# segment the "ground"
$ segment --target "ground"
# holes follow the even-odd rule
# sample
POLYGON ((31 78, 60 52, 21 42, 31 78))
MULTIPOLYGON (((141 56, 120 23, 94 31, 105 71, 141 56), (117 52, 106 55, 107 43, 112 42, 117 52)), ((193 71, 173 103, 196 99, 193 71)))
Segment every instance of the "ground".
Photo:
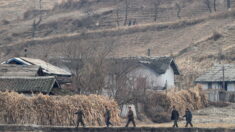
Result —
MULTIPOLYGON (((235 128, 235 104, 230 104, 229 106, 223 107, 217 107, 211 106, 200 110, 194 111, 193 112, 193 121, 194 127, 205 128, 235 128)), ((153 124, 152 123, 144 124, 146 123, 142 123, 139 126, 159 127, 171 127, 172 125, 172 123, 153 124)), ((185 120, 183 120, 179 122, 179 127, 184 127, 185 125, 185 120)))

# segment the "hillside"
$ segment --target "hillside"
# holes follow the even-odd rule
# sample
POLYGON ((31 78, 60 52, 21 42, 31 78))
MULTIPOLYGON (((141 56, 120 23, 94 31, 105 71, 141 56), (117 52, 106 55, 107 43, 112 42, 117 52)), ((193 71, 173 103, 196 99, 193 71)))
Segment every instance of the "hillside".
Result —
MULTIPOLYGON (((34 20, 38 20, 39 15, 28 15, 36 17, 28 17, 10 21, 9 24, 0 25, 1 32, 0 45, 1 60, 14 56, 21 56, 25 54, 23 49, 28 48, 27 55, 31 57, 37 57, 45 59, 73 56, 78 57, 77 54, 85 52, 82 47, 92 46, 98 48, 111 47, 112 51, 108 56, 145 56, 148 48, 151 49, 151 56, 157 56, 174 55, 183 75, 184 83, 190 82, 214 63, 218 63, 218 54, 222 53, 222 62, 234 63, 235 57, 235 10, 228 11, 224 6, 226 4, 220 1, 216 12, 209 13, 207 8, 201 1, 187 0, 182 0, 180 3, 182 7, 181 19, 177 18, 175 4, 178 0, 166 0, 160 6, 158 19, 154 23, 152 11, 153 7, 151 1, 138 0, 129 2, 129 14, 128 21, 136 20, 137 24, 130 26, 123 26, 125 14, 125 0, 119 0, 117 5, 115 0, 90 0, 84 3, 76 2, 69 4, 65 2, 55 6, 48 6, 43 15, 42 21, 39 25, 34 38, 32 38, 32 24, 34 20), (120 23, 123 23, 118 26, 115 20, 116 9, 119 9, 120 23), (214 38, 218 39, 215 42, 214 38)), ((233 0, 232 7, 235 7, 235 0, 233 0)))

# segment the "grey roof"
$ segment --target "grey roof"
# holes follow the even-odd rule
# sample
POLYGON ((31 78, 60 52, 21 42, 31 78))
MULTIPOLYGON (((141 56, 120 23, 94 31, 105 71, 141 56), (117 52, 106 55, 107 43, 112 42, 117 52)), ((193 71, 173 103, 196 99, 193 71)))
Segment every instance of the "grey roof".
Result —
POLYGON ((31 58, 23 57, 15 57, 10 59, 3 63, 7 64, 11 64, 16 62, 20 64, 21 65, 35 65, 40 66, 43 70, 44 73, 51 75, 66 76, 71 76, 72 74, 64 69, 58 67, 44 61, 40 59, 31 58))
MULTIPOLYGON (((180 75, 180 71, 179 71, 178 67, 174 61, 175 60, 171 57, 125 57, 123 58, 116 58, 112 60, 117 64, 122 65, 124 64, 128 66, 128 65, 134 67, 132 66, 137 66, 142 65, 147 67, 151 69, 157 73, 160 74, 164 74, 169 67, 170 65, 173 68, 175 76, 176 75, 180 75)), ((119 65, 118 67, 120 67, 119 65)))
POLYGON ((0 67, 0 76, 37 76, 40 70, 40 67, 35 65, 28 65, 30 66, 25 65, 21 65, 5 64, 1 64, 0 67))
MULTIPOLYGON (((137 67, 141 66, 145 66, 151 69, 157 73, 160 74, 164 74, 170 65, 173 68, 175 76, 176 75, 180 75, 180 72, 177 65, 172 57, 123 57, 121 58, 109 58, 105 59, 104 64, 105 62, 108 66, 106 70, 111 74, 118 73, 122 73, 123 71, 123 74, 127 73, 137 67)), ((52 59, 51 61, 54 63, 58 63, 61 65, 76 67, 82 68, 83 66, 84 65, 82 60, 80 59, 52 59)), ((95 58, 91 58, 91 60, 92 62, 92 59, 96 59, 95 58)))
POLYGON ((35 92, 50 93, 53 87, 56 82, 55 77, 0 77, 0 91, 8 91, 25 92, 35 92))
POLYGON ((224 65, 219 64, 215 65, 210 69, 203 74, 197 78, 195 82, 199 82, 197 83, 204 82, 222 82, 223 80, 223 65, 224 67, 224 80, 227 82, 231 82, 235 81, 235 64, 226 64, 224 65))

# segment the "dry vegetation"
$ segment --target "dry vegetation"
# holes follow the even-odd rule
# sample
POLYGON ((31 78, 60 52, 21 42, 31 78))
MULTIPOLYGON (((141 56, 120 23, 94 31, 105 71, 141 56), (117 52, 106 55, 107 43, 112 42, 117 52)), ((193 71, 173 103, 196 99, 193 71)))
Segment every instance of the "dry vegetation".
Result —
POLYGON ((163 93, 156 92, 152 93, 147 97, 146 110, 147 115, 155 122, 161 122, 170 121, 170 113, 172 109, 173 106, 175 106, 179 111, 181 115, 183 115, 185 111, 186 108, 188 108, 192 110, 197 110, 206 107, 208 104, 207 98, 199 86, 194 88, 185 90, 181 90, 176 92, 173 90, 166 92, 161 92, 163 93))
POLYGON ((104 106, 108 106, 111 109, 112 121, 115 125, 119 125, 120 121, 119 114, 119 108, 116 102, 105 97, 94 95, 87 96, 83 95, 65 96, 59 96, 35 95, 30 97, 20 94, 13 92, 0 92, 0 122, 3 124, 27 124, 46 125, 69 126, 74 126, 76 122, 76 115, 74 114, 77 110, 80 105, 84 111, 85 117, 85 121, 87 125, 104 125, 104 117, 103 117, 105 110, 104 106))

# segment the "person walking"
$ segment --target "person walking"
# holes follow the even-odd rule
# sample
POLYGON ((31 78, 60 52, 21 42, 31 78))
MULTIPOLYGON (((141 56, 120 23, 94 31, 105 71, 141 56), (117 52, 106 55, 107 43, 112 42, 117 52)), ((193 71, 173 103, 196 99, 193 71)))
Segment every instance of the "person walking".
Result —
POLYGON ((175 121, 174 122, 173 127, 177 127, 178 129, 178 124, 179 114, 174 105, 173 108, 171 115, 171 120, 175 121))
POLYGON ((191 127, 193 127, 192 120, 192 115, 191 111, 187 108, 186 109, 185 114, 186 115, 182 116, 186 118, 186 123, 185 127, 189 127, 188 126, 189 123, 191 127))
POLYGON ((81 107, 82 106, 79 106, 79 110, 74 114, 77 114, 77 120, 76 124, 77 122, 76 126, 78 129, 79 125, 80 123, 84 128, 85 126, 85 124, 83 118, 85 118, 84 112, 83 111, 81 107))
POLYGON ((136 127, 135 121, 134 118, 134 114, 130 106, 129 108, 128 106, 129 110, 127 116, 128 120, 126 126, 124 127, 128 127, 130 122, 132 122, 134 127, 136 127))
POLYGON ((105 119, 106 127, 110 127, 108 126, 111 125, 113 126, 113 125, 110 121, 111 117, 111 113, 107 106, 105 106, 105 108, 106 110, 104 115, 105 119))

